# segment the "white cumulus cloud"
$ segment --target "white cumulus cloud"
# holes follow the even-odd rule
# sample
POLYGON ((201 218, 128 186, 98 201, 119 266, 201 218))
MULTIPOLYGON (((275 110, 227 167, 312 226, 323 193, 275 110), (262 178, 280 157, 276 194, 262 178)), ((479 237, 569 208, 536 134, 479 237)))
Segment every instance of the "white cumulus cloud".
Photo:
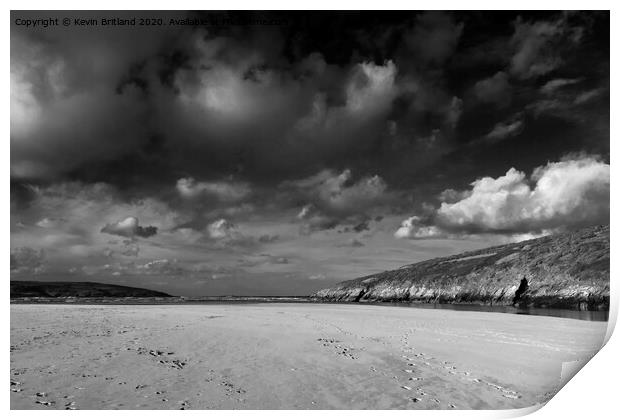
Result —
POLYGON ((471 193, 467 198, 453 204, 443 203, 437 212, 437 219, 440 225, 452 228, 472 228, 484 231, 492 230, 527 231, 604 222, 609 220, 609 195, 610 165, 592 158, 587 157, 546 164, 533 170, 530 180, 536 184, 531 188, 525 174, 512 168, 503 176, 496 178, 486 177, 473 182, 471 193))
POLYGON ((491 233, 524 234, 582 227, 588 225, 609 223, 610 165, 593 157, 583 156, 550 163, 536 168, 528 179, 524 172, 512 168, 504 175, 496 178, 488 177, 481 178, 471 183, 471 190, 461 192, 463 199, 453 202, 443 202, 430 219, 423 220, 416 215, 405 220, 394 235, 399 238, 413 238, 436 237, 451 233, 463 234, 487 232, 491 233))
POLYGON ((421 239, 441 237, 444 236, 444 232, 436 226, 425 226, 422 222, 421 218, 417 216, 413 216, 404 220, 401 225, 393 235, 397 238, 406 238, 421 239))

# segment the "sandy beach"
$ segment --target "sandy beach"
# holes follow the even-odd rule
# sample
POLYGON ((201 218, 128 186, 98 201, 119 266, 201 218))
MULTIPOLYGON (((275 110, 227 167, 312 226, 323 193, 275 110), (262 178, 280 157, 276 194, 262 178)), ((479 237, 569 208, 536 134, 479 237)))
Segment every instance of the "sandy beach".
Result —
POLYGON ((536 316, 379 306, 324 304, 248 304, 116 306, 90 305, 11 305, 11 409, 502 409, 526 407, 549 400, 558 388, 563 362, 589 359, 601 347, 607 323, 536 316))

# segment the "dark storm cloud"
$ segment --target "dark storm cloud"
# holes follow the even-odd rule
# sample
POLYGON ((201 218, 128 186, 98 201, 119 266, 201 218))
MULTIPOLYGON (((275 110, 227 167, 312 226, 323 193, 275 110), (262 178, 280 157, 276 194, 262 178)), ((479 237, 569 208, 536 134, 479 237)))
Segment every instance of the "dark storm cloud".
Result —
POLYGON ((571 26, 565 15, 553 20, 531 22, 518 18, 515 23, 515 32, 510 43, 514 46, 514 54, 511 60, 510 71, 519 78, 523 79, 546 75, 559 67, 563 64, 562 50, 578 44, 583 36, 583 28, 579 26, 571 26))
POLYGON ((501 71, 490 77, 477 82, 474 86, 474 91, 479 100, 486 103, 494 103, 501 106, 506 106, 510 103, 511 97, 511 86, 506 73, 501 71))
MULTIPOLYGON (((209 229, 222 233, 221 240, 243 242, 236 229, 238 219, 258 214, 294 214, 304 233, 343 227, 366 232, 373 217, 418 209, 444 190, 466 191, 467 181, 487 176, 500 177, 512 166, 526 173, 569 152, 608 154, 608 45, 600 42, 609 32, 607 13, 514 13, 384 12, 336 13, 264 13, 259 15, 282 17, 283 25, 248 25, 154 29, 109 28, 92 31, 78 28, 56 28, 43 33, 13 26, 11 40, 11 151, 12 209, 27 207, 33 198, 24 185, 72 181, 87 185, 103 181, 115 191, 115 203, 132 203, 136 199, 158 199, 173 216, 167 226, 176 232, 188 230, 215 241, 209 229)), ((105 232, 140 237, 154 236, 157 228, 140 226, 137 222, 129 231, 111 223, 105 232)), ((264 240, 252 238, 252 243, 269 244, 278 234, 269 232, 264 240)), ((118 220, 130 213, 116 213, 105 220, 118 220)), ((55 215, 40 214, 38 220, 55 215)), ((226 16, 255 16, 232 13, 226 16)))
MULTIPOLYGON (((148 100, 137 85, 128 86, 120 92, 116 89, 134 66, 158 53, 166 34, 162 31, 145 31, 138 28, 100 28, 96 30, 76 28, 51 28, 36 30, 13 26, 11 40, 11 142, 12 176, 23 179, 45 179, 70 172, 94 161, 104 161, 117 158, 127 153, 132 153, 144 143, 148 136, 148 100)), ((94 17, 102 13, 92 12, 90 16, 94 17)), ((30 13, 19 12, 20 17, 30 13)))
POLYGON ((379 175, 355 177, 350 169, 346 169, 339 173, 332 170, 324 170, 310 177, 293 181, 287 181, 281 184, 281 188, 296 200, 305 204, 296 217, 304 223, 304 232, 308 233, 314 230, 332 229, 342 224, 350 225, 353 230, 360 231, 366 230, 371 216, 387 206, 396 199, 394 193, 389 191, 388 186, 379 175))
POLYGON ((458 23, 448 14, 440 12, 428 12, 416 16, 415 23, 412 29, 407 32, 404 37, 406 46, 414 53, 415 59, 432 64, 442 64, 451 57, 456 48, 464 27, 462 22, 458 23))
MULTIPOLYGON (((440 67, 455 49, 464 26, 444 13, 425 13, 404 18, 395 37, 394 57, 375 62, 371 56, 354 58, 355 40, 350 41, 351 60, 331 62, 318 44, 292 59, 290 51, 300 34, 289 33, 295 25, 279 27, 200 28, 146 32, 112 30, 92 31, 59 28, 42 35, 14 27, 12 65, 12 176, 17 179, 47 179, 66 176, 117 183, 118 173, 124 172, 124 182, 137 183, 147 172, 152 183, 166 181, 195 182, 198 190, 209 193, 200 183, 237 173, 255 180, 298 176, 320 170, 323 162, 354 165, 373 165, 367 154, 380 146, 388 155, 409 137, 428 140, 434 131, 456 126, 461 112, 461 99, 444 91, 441 82, 426 69, 440 67), (432 117, 427 122, 420 114, 432 117), (185 175, 173 174, 182 169, 185 175)), ((355 24, 357 37, 365 30, 364 21, 342 16, 342 25, 355 24)))

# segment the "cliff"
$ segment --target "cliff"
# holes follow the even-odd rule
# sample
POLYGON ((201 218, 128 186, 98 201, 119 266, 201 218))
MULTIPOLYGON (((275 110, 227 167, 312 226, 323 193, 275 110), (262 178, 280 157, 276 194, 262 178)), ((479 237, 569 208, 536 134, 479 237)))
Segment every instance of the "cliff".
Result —
POLYGON ((489 305, 511 305, 588 310, 608 310, 610 287, 610 248, 609 225, 582 229, 577 231, 549 236, 416 263, 393 270, 343 282, 333 287, 317 291, 312 296, 315 300, 336 301, 397 301, 451 303, 469 303, 489 305))
POLYGON ((10 281, 10 295, 11 299, 15 298, 36 297, 52 298, 61 297, 82 297, 86 298, 99 297, 170 297, 166 293, 145 289, 110 284, 87 282, 49 282, 27 281, 10 281))

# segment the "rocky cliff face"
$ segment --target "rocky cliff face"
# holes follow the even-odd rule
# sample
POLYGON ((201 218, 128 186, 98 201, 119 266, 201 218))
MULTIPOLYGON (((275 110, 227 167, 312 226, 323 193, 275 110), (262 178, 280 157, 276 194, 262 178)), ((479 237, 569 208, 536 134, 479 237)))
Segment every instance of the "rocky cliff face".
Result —
POLYGON ((317 291, 312 297, 318 300, 337 301, 399 301, 449 303, 471 303, 491 305, 509 305, 592 310, 605 310, 609 309, 610 249, 609 226, 597 226, 569 233, 560 234, 416 263, 392 270, 340 283, 334 287, 317 291))

